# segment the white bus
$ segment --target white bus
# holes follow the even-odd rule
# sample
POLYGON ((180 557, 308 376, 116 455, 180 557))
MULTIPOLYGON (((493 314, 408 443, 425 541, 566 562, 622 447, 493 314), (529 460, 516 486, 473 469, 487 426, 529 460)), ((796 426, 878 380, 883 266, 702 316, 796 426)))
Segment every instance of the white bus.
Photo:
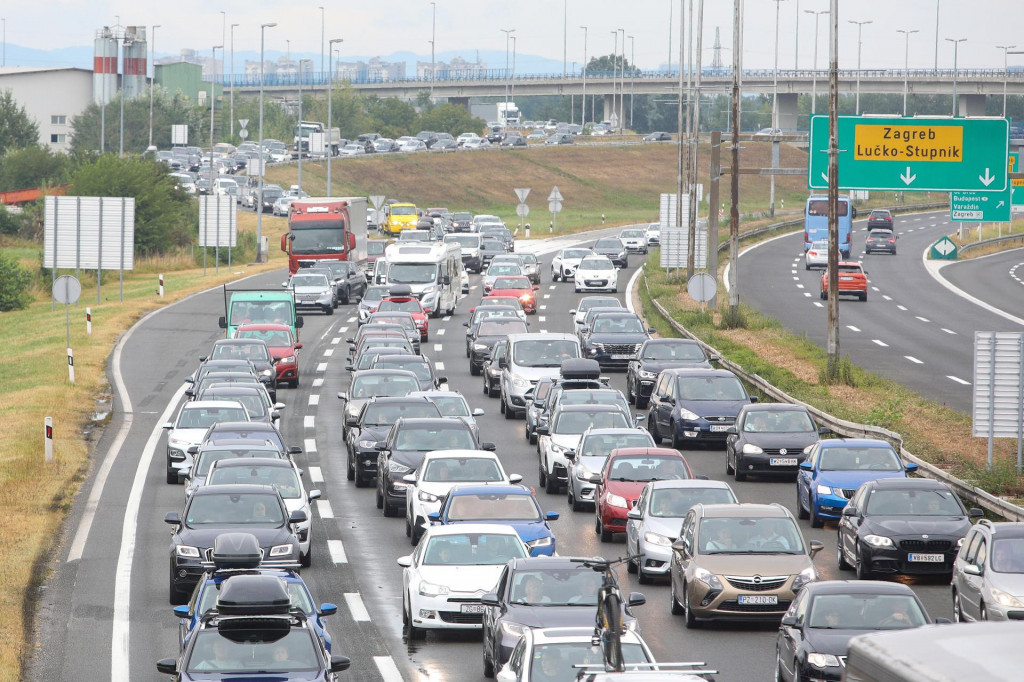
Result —
POLYGON ((436 317, 453 313, 458 302, 462 297, 461 275, 463 270, 460 245, 452 243, 429 242, 425 243, 391 244, 385 249, 385 258, 387 262, 385 283, 391 285, 407 285, 420 300, 426 312, 436 317))

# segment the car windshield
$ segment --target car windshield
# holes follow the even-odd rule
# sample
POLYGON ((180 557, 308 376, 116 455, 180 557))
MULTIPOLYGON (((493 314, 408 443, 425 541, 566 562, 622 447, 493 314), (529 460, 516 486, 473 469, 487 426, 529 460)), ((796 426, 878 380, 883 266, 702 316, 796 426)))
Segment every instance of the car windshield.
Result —
POLYGON ((436 405, 442 416, 446 416, 467 417, 471 415, 468 405, 465 400, 461 395, 427 395, 428 399, 436 405))
POLYGON ((613 449, 633 447, 655 447, 653 440, 647 431, 639 430, 635 433, 601 434, 591 434, 584 438, 578 449, 578 455, 585 457, 596 457, 607 458, 613 449))
POLYGON ((859 274, 863 274, 862 266, 855 264, 848 265, 844 264, 840 264, 838 267, 838 273, 859 274))
MULTIPOLYGON (((290 598, 292 606, 301 610, 309 616, 313 614, 314 607, 309 594, 302 583, 298 581, 286 581, 286 588, 290 598)), ((216 606, 219 590, 224 581, 219 581, 206 584, 201 593, 197 608, 195 610, 196 614, 201 615, 206 613, 216 606)))
MULTIPOLYGON (((622 304, 618 299, 609 297, 606 298, 594 297, 582 299, 579 303, 576 313, 578 317, 592 308, 603 307, 622 308, 622 304)), ((608 259, 602 259, 603 263, 608 259)))
POLYGON ((219 422, 238 421, 248 421, 249 417, 244 407, 220 406, 193 407, 186 405, 182 410, 174 428, 183 429, 205 429, 219 422))
POLYGON ((588 249, 566 249, 562 255, 563 260, 581 259, 593 254, 592 250, 588 249))
POLYGON ((422 308, 418 300, 397 301, 393 300, 383 300, 377 308, 378 312, 385 312, 394 311, 416 313, 423 313, 422 308))
POLYGON ((806 626, 816 629, 882 630, 904 629, 926 625, 928 620, 917 600, 910 595, 890 594, 822 594, 815 597, 810 605, 806 626))
POLYGON ((579 347, 577 341, 566 339, 554 339, 550 340, 534 339, 518 341, 513 345, 513 362, 517 365, 525 367, 560 367, 564 359, 579 358, 579 347))
POLYGON ((504 247, 502 242, 492 239, 486 239, 481 241, 480 245, 480 249, 486 251, 504 251, 504 247))
POLYGON ((747 394, 739 380, 733 376, 699 376, 697 377, 679 377, 678 382, 678 392, 681 400, 698 401, 739 401, 748 399, 747 394))
MULTIPOLYGON (((609 480, 643 482, 661 480, 684 480, 690 478, 686 465, 679 457, 658 457, 638 456, 636 457, 616 457, 609 472, 609 480)), ((653 448, 653 444, 640 446, 653 448)))
POLYGON ((527 324, 523 322, 513 312, 503 321, 484 321, 478 326, 477 337, 492 336, 502 336, 513 333, 523 333, 527 331, 527 324))
POLYGON ((517 310, 513 308, 504 308, 490 307, 478 309, 474 314, 474 318, 470 325, 481 324, 483 320, 491 317, 504 318, 511 318, 520 319, 517 310))
POLYGON ((388 287, 368 287, 363 295, 363 301, 369 302, 380 301, 388 294, 388 287))
POLYGON ((220 635, 218 629, 210 629, 199 632, 184 669, 191 673, 209 673, 219 679, 226 673, 264 673, 268 670, 284 672, 315 671, 320 669, 320 661, 310 635, 305 629, 290 630, 283 638, 272 628, 281 626, 275 624, 262 633, 256 627, 252 637, 247 637, 243 643, 220 635))
POLYGON ((514 574, 511 581, 510 600, 513 604, 536 606, 571 606, 596 607, 598 592, 602 584, 602 575, 588 568, 573 568, 520 571, 514 574))
POLYGON ((416 207, 412 206, 392 206, 390 210, 390 215, 417 215, 417 211, 416 207))
POLYGON ((293 316, 291 303, 287 301, 233 301, 231 305, 230 325, 235 326, 250 323, 261 323, 292 324, 293 316))
POLYGON ((432 263, 422 264, 392 263, 389 268, 388 273, 388 280, 390 283, 405 284, 415 284, 430 283, 435 281, 437 272, 437 265, 432 263))
POLYGON ((442 428, 431 426, 406 425, 395 435, 394 451, 418 452, 440 450, 463 449, 463 450, 476 449, 476 444, 469 427, 459 420, 452 420, 451 424, 463 424, 463 428, 442 428))
POLYGON ((899 516, 963 516, 964 511, 958 500, 951 491, 942 489, 927 490, 911 489, 896 490, 884 489, 875 489, 870 492, 865 511, 866 515, 899 516))
POLYGON ((529 494, 481 493, 477 494, 463 494, 452 496, 448 505, 447 521, 486 521, 490 520, 519 521, 541 521, 541 512, 533 496, 529 494))
POLYGON ((674 342, 670 343, 648 343, 642 354, 643 359, 658 360, 701 361, 706 360, 706 356, 700 346, 694 343, 682 342, 674 342))
POLYGON ((758 410, 750 413, 745 417, 742 430, 749 433, 802 433, 815 431, 814 423, 806 412, 793 410, 777 411, 758 410))
POLYGON ((444 457, 432 459, 427 463, 421 480, 425 482, 499 482, 505 480, 497 463, 494 459, 478 457, 444 457))
POLYGON ((288 347, 292 346, 291 333, 287 330, 269 330, 247 329, 239 329, 236 333, 236 338, 252 338, 259 339, 265 342, 268 347, 288 347))
POLYGON ((619 239, 612 238, 610 239, 602 239, 596 242, 595 249, 599 248, 602 249, 621 249, 623 245, 619 239))
POLYGON ((351 398, 390 397, 402 396, 419 389, 419 383, 414 377, 390 374, 383 375, 379 374, 364 375, 357 375, 353 380, 350 392, 351 398))
POLYGON ((186 511, 185 524, 191 527, 206 525, 262 525, 281 526, 285 521, 282 509, 277 497, 264 493, 219 493, 221 494, 193 495, 186 511))
POLYGON ((626 418, 622 413, 616 410, 596 412, 587 411, 575 412, 560 412, 551 428, 551 433, 561 435, 582 435, 589 427, 600 428, 629 428, 626 418))
POLYGON ((490 266, 485 274, 489 276, 516 275, 521 275, 521 269, 518 264, 499 262, 490 266))
POLYGON ((422 403, 404 404, 397 405, 384 403, 380 404, 374 403, 368 404, 362 418, 362 426, 391 426, 400 418, 435 418, 441 416, 435 404, 427 402, 422 403))
POLYGON ((210 358, 215 360, 228 359, 245 359, 266 361, 269 362, 270 358, 266 344, 248 342, 250 343, 225 343, 215 344, 213 352, 210 358))
POLYGON ((250 457, 281 459, 282 455, 275 449, 262 449, 232 448, 230 449, 214 449, 200 451, 193 470, 193 475, 204 476, 208 473, 213 463, 223 459, 250 457))
POLYGON ((621 238, 643 238, 645 235, 644 231, 640 230, 625 230, 620 235, 621 238))
POLYGON ((366 243, 367 251, 368 255, 381 255, 385 252, 386 242, 381 240, 368 240, 366 243))
POLYGON ((699 504, 723 504, 736 503, 736 499, 729 489, 721 488, 663 488, 652 491, 648 512, 651 516, 661 518, 683 518, 692 506, 699 504))
MULTIPOLYGON (((603 670, 604 662, 601 648, 587 641, 563 642, 539 645, 533 648, 529 682, 574 682, 579 679, 577 666, 595 666, 603 670)), ((622 659, 628 669, 637 670, 636 666, 630 669, 629 664, 650 662, 642 646, 638 643, 625 642, 621 643, 622 659)))
MULTIPOLYGON (((453 220, 462 221, 468 221, 472 219, 472 214, 467 212, 457 212, 453 214, 453 220)), ((475 138, 479 138, 474 134, 471 134, 466 137, 475 138)))
POLYGON ((581 263, 579 267, 582 270, 605 271, 609 271, 614 269, 614 265, 606 258, 585 258, 581 263))
POLYGON ((823 240, 819 241, 812 242, 811 247, 812 250, 817 250, 828 251, 828 242, 823 240))
POLYGON ((203 400, 222 401, 232 401, 241 403, 247 412, 250 419, 263 419, 267 414, 267 407, 261 395, 256 393, 249 393, 240 395, 226 395, 222 396, 210 395, 204 395, 199 398, 203 400))
POLYGON ((295 471, 292 467, 277 467, 255 465, 251 466, 216 467, 211 471, 207 481, 207 485, 230 484, 246 484, 269 485, 275 487, 284 499, 300 499, 302 490, 301 486, 295 471))
POLYGON ((619 316, 612 316, 602 315, 595 320, 591 331, 595 333, 610 333, 641 334, 646 332, 643 324, 637 317, 619 316))
POLYGON ((307 287, 315 287, 326 288, 330 285, 327 276, 322 274, 295 274, 291 279, 290 285, 292 288, 307 287))
POLYGON ((420 380, 430 380, 432 376, 430 364, 426 361, 414 356, 401 356, 387 355, 379 357, 373 364, 374 368, 381 369, 399 369, 412 372, 420 380))
POLYGON ((519 256, 526 265, 535 265, 539 262, 536 256, 532 254, 521 254, 519 256))
POLYGON ((903 467, 898 455, 891 447, 829 447, 821 449, 819 469, 823 471, 863 470, 882 471, 901 471, 903 467))
POLYGON ((444 238, 444 243, 456 243, 465 248, 475 248, 479 246, 479 237, 470 235, 461 236, 457 235, 449 235, 444 238))
POLYGON ((503 565, 512 559, 526 557, 521 543, 516 536, 509 534, 483 533, 469 533, 457 535, 443 535, 430 538, 423 553, 423 565, 448 566, 471 565, 503 565))
POLYGON ((699 551, 703 554, 804 554, 803 542, 798 529, 791 518, 773 517, 762 518, 752 517, 709 517, 701 520, 699 532, 699 551))
MULTIPOLYGON (((511 290, 531 290, 532 286, 527 278, 523 277, 497 277, 491 289, 498 290, 506 289, 511 290)), ((516 270, 519 270, 518 266, 514 266, 516 270)))
POLYGON ((409 315, 391 315, 376 313, 368 320, 368 323, 381 323, 398 325, 408 331, 416 331, 415 320, 409 315))

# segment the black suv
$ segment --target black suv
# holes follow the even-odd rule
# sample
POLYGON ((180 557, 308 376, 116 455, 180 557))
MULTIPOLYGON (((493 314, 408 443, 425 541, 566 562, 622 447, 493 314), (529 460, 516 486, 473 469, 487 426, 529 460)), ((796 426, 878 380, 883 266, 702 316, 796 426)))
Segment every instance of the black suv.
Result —
POLYGON ((711 368, 710 362, 718 358, 708 356, 698 342, 688 339, 666 338, 646 340, 637 353, 637 357, 629 362, 626 375, 627 397, 631 404, 635 404, 639 410, 647 406, 657 375, 665 369, 692 367, 703 368, 711 368))
POLYGON ((354 481, 357 487, 368 487, 376 477, 378 455, 377 444, 386 439, 391 428, 399 418, 438 418, 442 416, 435 404, 424 397, 402 397, 371 397, 363 406, 358 415, 346 417, 347 479, 354 481))
POLYGON ((581 333, 584 357, 596 360, 602 368, 609 367, 626 368, 630 361, 636 358, 639 347, 649 339, 649 334, 655 330, 645 327, 643 322, 636 314, 628 312, 608 312, 596 315, 589 327, 583 326, 581 333))
POLYGON ((873 209, 869 215, 866 228, 870 231, 874 229, 893 229, 893 218, 891 212, 885 209, 873 209))
POLYGON ((865 240, 865 253, 868 254, 874 252, 884 252, 896 255, 897 251, 897 247, 896 243, 897 237, 891 229, 879 229, 874 231, 869 232, 865 240))

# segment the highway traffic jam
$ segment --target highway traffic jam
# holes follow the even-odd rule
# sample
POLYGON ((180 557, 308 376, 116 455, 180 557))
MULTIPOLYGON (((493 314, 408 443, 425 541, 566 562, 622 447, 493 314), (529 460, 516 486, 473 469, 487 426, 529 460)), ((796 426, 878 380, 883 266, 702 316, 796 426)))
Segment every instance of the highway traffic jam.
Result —
POLYGON ((216 316, 225 335, 189 368, 184 399, 166 425, 166 483, 183 488, 180 504, 162 511, 172 537, 169 546, 146 546, 144 553, 167 551, 168 624, 177 623, 177 638, 155 667, 178 680, 480 679, 521 680, 625 679, 607 676, 594 624, 601 574, 573 557, 627 558, 617 576, 622 594, 622 653, 628 669, 649 671, 643 680, 839 680, 856 662, 847 658, 850 640, 862 634, 956 621, 1024 618, 1013 576, 1024 571, 1024 531, 999 529, 940 482, 911 476, 916 469, 885 441, 833 437, 803 406, 765 402, 695 340, 659 337, 630 303, 634 270, 660 242, 656 223, 516 244, 517 234, 494 217, 386 206, 380 227, 391 242, 368 235, 366 199, 303 199, 294 201, 281 247, 289 256, 289 275, 224 286, 216 316), (375 655, 349 632, 368 627, 386 655, 375 655), (328 575, 356 570, 342 595, 328 575))

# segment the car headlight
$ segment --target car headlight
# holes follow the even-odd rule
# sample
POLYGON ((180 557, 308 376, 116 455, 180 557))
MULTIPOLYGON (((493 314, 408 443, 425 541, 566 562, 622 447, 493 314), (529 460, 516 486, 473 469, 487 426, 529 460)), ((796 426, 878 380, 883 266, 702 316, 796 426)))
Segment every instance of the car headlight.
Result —
POLYGON ((418 497, 420 501, 424 502, 433 503, 438 502, 439 497, 426 491, 422 490, 418 492, 418 497))
POLYGON ((679 414, 681 419, 691 421, 699 419, 699 415, 691 411, 684 408, 680 408, 679 414))
POLYGON ((879 548, 886 547, 894 547, 893 541, 888 537, 869 534, 863 537, 864 542, 873 547, 879 548))
POLYGON ((484 351, 488 350, 488 346, 485 344, 481 344, 475 343, 473 346, 473 350, 480 351, 484 351))
POLYGON ((360 440, 357 444, 359 448, 366 449, 375 449, 377 441, 369 440, 360 440))
POLYGON ((1018 608, 1024 606, 1020 599, 1006 592, 991 587, 991 592, 993 597, 1000 605, 1008 607, 1016 607, 1018 608))
POLYGON ((412 468, 398 462, 394 460, 390 460, 388 466, 389 472, 397 474, 403 474, 411 472, 412 468))
POLYGON ((502 621, 501 624, 501 628, 503 632, 509 635, 517 637, 521 637, 529 627, 521 624, 502 621))
POLYGON ((672 540, 667 537, 660 534, 649 531, 646 531, 644 535, 645 542, 656 545, 663 546, 671 546, 672 540))
POLYGON ((168 438, 168 446, 174 448, 184 451, 191 443, 187 440, 176 438, 168 438))
POLYGON ((546 536, 526 543, 528 547, 532 549, 542 547, 548 547, 554 544, 553 536, 546 536))
POLYGON ((624 497, 618 495, 612 494, 608 494, 606 498, 607 502, 610 506, 621 508, 628 508, 628 505, 624 497))
POLYGON ((656 373, 654 372, 643 370, 639 370, 638 374, 639 378, 644 379, 653 379, 656 377, 656 373))
POLYGON ((822 495, 832 495, 832 488, 821 484, 818 484, 816 488, 817 494, 822 495))
POLYGON ((742 454, 763 454, 763 449, 760 447, 753 444, 748 443, 743 445, 742 450, 742 454))
POLYGON ((812 566, 805 569, 794 578, 792 588, 794 592, 798 592, 804 586, 808 583, 816 581, 819 578, 813 566, 812 566))
POLYGON ((193 546, 179 545, 176 548, 176 554, 178 557, 198 559, 200 556, 199 549, 193 546))
POLYGON ((421 596, 432 597, 449 594, 451 592, 448 586, 433 584, 426 581, 421 581, 419 585, 418 591, 421 596))
POLYGON ((589 479, 593 472, 590 471, 589 468, 583 465, 578 465, 580 466, 575 467, 575 475, 578 480, 586 482, 589 482, 589 479))
POLYGON ((283 357, 279 362, 279 364, 291 364, 296 362, 296 358, 295 354, 290 356, 283 357))
POLYGON ((697 580, 703 583, 712 589, 721 590, 722 588, 722 584, 717 576, 704 568, 698 567, 695 571, 694 575, 697 580))
POLYGON ((836 656, 829 654, 811 653, 807 655, 807 660, 810 665, 817 668, 836 667, 840 667, 840 661, 836 656))
POLYGON ((531 387, 531 382, 527 379, 514 374, 512 377, 512 383, 513 387, 523 389, 531 387))
POLYGON ((437 296, 436 290, 431 289, 429 292, 425 292, 421 300, 425 303, 429 301, 433 301, 437 296))
POLYGON ((277 545, 271 548, 269 555, 271 557, 287 556, 291 554, 293 550, 292 544, 283 544, 281 545, 277 545))
POLYGON ((273 372, 269 369, 266 369, 261 372, 262 377, 271 377, 273 376, 273 372))

